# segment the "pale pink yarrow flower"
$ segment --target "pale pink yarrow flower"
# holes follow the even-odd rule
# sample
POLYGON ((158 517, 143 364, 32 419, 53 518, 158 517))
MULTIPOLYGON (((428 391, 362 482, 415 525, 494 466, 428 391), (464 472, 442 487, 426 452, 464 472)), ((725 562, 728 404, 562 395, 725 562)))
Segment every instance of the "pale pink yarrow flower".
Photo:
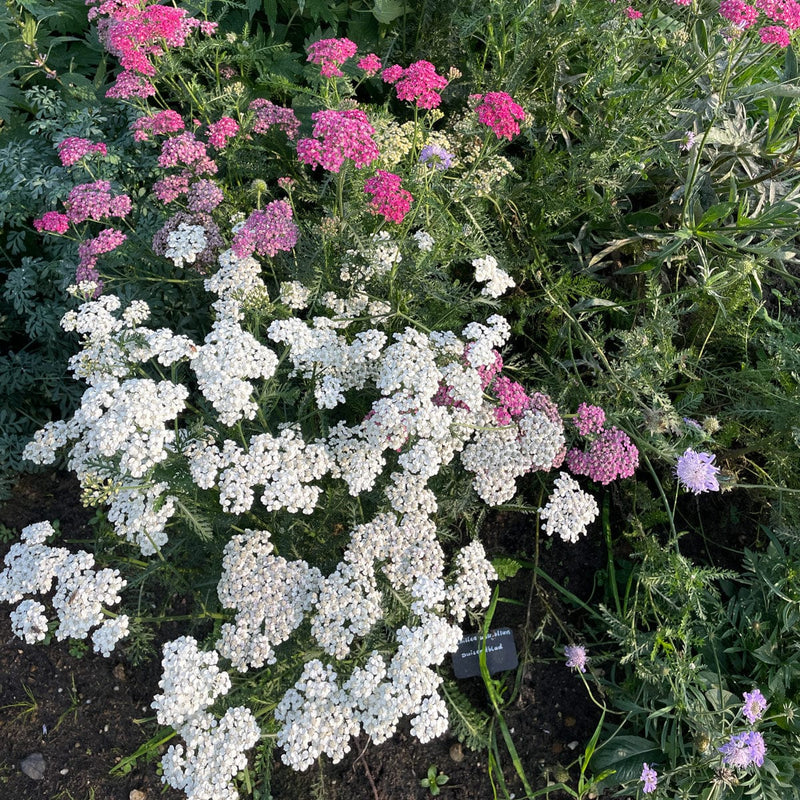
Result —
POLYGON ((631 477, 638 466, 639 456, 638 450, 625 432, 615 427, 602 431, 598 438, 592 442, 588 451, 583 452, 573 448, 566 455, 567 466, 575 475, 584 475, 599 483, 606 485, 616 479, 631 477))
POLYGON ((788 47, 791 42, 790 34, 788 30, 780 26, 764 26, 759 31, 759 35, 763 44, 776 44, 782 48, 788 47))
POLYGON ((625 12, 629 19, 634 20, 642 18, 643 15, 642 12, 637 10, 631 6, 628 6, 625 11, 625 12))
POLYGON ((214 123, 209 124, 208 129, 208 143, 217 149, 223 149, 227 144, 228 140, 236 136, 240 129, 239 125, 234 119, 226 116, 214 123))
POLYGON ((511 140, 513 136, 520 132, 518 121, 525 120, 525 110, 506 93, 502 92, 491 92, 482 96, 480 95, 474 96, 480 101, 475 110, 481 123, 491 128, 498 138, 506 138, 511 140))
POLYGON ((155 182, 152 188, 153 193, 159 201, 165 204, 172 202, 188 192, 190 183, 191 173, 185 171, 177 175, 169 175, 155 182))
POLYGON ((410 209, 413 198, 409 191, 400 188, 401 176, 378 169, 377 174, 365 182, 364 192, 374 196, 369 203, 371 213, 383 215, 388 221, 400 224, 410 209))
POLYGON ((359 60, 357 66, 361 70, 369 77, 376 75, 382 69, 382 63, 380 58, 374 53, 370 53, 359 60))
POLYGON ((231 247, 235 255, 240 258, 245 258, 254 252, 271 257, 280 251, 289 251, 295 246, 298 235, 298 228, 294 222, 291 206, 282 199, 270 203, 262 210, 253 211, 234 236, 231 247))
POLYGON ((357 44, 346 38, 328 38, 313 43, 307 48, 308 56, 307 61, 320 65, 323 77, 340 77, 344 75, 339 68, 345 61, 354 56, 357 50, 357 44))
POLYGON ((45 212, 42 217, 34 220, 33 224, 35 229, 40 232, 48 232, 62 234, 68 230, 70 220, 67 215, 53 211, 45 212))
POLYGON ((297 141, 298 160, 313 167, 320 166, 329 171, 338 173, 346 159, 352 160, 359 169, 367 165, 379 157, 379 150, 372 137, 375 133, 365 113, 359 109, 348 109, 343 111, 323 110, 311 114, 314 125, 312 132, 313 138, 305 138, 297 141))

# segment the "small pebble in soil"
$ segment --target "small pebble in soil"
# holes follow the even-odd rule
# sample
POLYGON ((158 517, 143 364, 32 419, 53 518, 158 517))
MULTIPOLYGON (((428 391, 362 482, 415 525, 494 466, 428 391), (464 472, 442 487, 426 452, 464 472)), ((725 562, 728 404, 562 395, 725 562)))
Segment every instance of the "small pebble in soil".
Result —
POLYGON ((462 761, 464 758, 464 754, 462 744, 459 742, 455 742, 450 748, 449 753, 451 760, 457 763, 462 761))
POLYGON ((63 768, 60 772, 59 774, 63 776, 67 775, 69 773, 69 769, 67 768, 63 768))
POLYGON ((37 752, 29 755, 21 762, 20 767, 23 773, 30 778, 37 781, 44 779, 46 765, 43 755, 37 752))
POLYGON ((146 800, 146 793, 142 791, 137 789, 133 789, 129 795, 129 800, 146 800))

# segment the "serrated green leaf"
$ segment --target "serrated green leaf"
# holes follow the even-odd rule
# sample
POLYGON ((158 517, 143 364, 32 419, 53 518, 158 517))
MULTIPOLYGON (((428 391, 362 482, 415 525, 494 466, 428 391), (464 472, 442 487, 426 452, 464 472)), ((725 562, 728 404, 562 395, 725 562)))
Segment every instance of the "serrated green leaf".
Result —
POLYGON ((492 565, 497 573, 499 580, 504 580, 508 578, 513 578, 524 565, 518 561, 509 557, 499 557, 492 560, 492 565))

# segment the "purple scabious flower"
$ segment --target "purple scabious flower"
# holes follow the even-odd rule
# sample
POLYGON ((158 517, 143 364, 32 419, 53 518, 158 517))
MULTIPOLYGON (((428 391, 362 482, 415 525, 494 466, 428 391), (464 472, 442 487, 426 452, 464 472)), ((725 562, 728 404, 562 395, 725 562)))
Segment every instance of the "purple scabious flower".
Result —
POLYGON ((639 780, 644 783, 642 790, 645 795, 656 791, 658 778, 656 770, 650 767, 648 763, 643 763, 642 768, 642 772, 639 780))
POLYGON ((744 704, 742 710, 745 717, 751 725, 762 718, 763 714, 767 707, 766 699, 757 687, 751 692, 745 692, 743 696, 744 700, 744 704))
POLYGON ((703 452, 696 452, 689 447, 677 460, 676 473, 680 483, 687 489, 697 494, 709 491, 719 491, 719 484, 716 476, 720 469, 712 464, 716 456, 703 452))
POLYGON ((755 731, 747 731, 742 733, 732 735, 726 743, 717 750, 723 755, 722 761, 725 765, 736 768, 745 769, 752 764, 758 767, 763 765, 766 749, 762 734, 755 731))
POLYGON ((426 164, 430 167, 434 167, 438 171, 442 171, 451 167, 453 160, 453 155, 440 146, 433 144, 423 146, 419 156, 419 163, 426 164))
POLYGON ((586 667, 587 655, 585 647, 580 645, 570 645, 564 647, 564 653, 567 658, 566 665, 567 667, 576 669, 582 673, 586 673, 586 667))

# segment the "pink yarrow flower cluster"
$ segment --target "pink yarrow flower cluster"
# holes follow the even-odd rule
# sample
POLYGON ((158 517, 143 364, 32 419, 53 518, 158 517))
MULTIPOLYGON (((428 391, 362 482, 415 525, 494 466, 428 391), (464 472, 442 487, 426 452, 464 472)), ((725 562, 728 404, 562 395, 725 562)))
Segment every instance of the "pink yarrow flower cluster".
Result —
POLYGON ((107 155, 107 148, 105 143, 94 143, 87 139, 76 137, 69 137, 58 143, 58 152, 62 165, 66 167, 73 165, 91 153, 98 153, 104 156, 107 155))
POLYGON ((67 215, 54 211, 45 212, 42 217, 34 220, 33 224, 35 229, 40 232, 48 232, 62 234, 68 230, 70 220, 67 215))
POLYGON ((782 48, 788 47, 791 42, 791 33, 800 27, 800 4, 795 0, 756 0, 755 4, 751 5, 743 0, 722 0, 719 10, 721 15, 739 30, 745 30, 753 26, 758 20, 761 13, 770 21, 778 24, 762 26, 759 31, 759 37, 764 44, 776 44, 782 48))
POLYGON ((427 61, 421 60, 410 64, 406 69, 396 64, 383 70, 382 77, 383 81, 395 85, 398 99, 405 101, 413 101, 418 108, 430 109, 439 107, 442 98, 438 92, 446 87, 448 83, 447 78, 437 74, 435 66, 427 61))
POLYGON ((215 148, 220 150, 226 147, 228 140, 236 136, 240 129, 239 125, 234 119, 226 116, 214 123, 209 124, 207 138, 210 145, 215 148))
POLYGON ((382 63, 380 58, 374 53, 369 53, 361 58, 357 63, 358 68, 364 72, 367 77, 371 77, 379 73, 382 68, 382 63))
POLYGON ((338 173, 347 158, 352 160, 358 168, 366 166, 379 157, 379 150, 373 139, 375 131, 369 122, 365 113, 359 109, 348 109, 343 111, 323 110, 311 114, 314 125, 312 131, 313 138, 300 139, 297 144, 297 153, 300 161, 313 167, 321 166, 331 172, 338 173))
POLYGON ((66 216, 74 224, 78 224, 87 220, 93 220, 97 221, 107 217, 124 217, 131 211, 131 201, 127 194, 112 195, 110 181, 96 181, 92 183, 76 185, 70 192, 65 202, 66 216))
POLYGON ((118 58, 123 69, 106 96, 123 98, 151 96, 156 90, 147 79, 157 74, 152 58, 163 55, 166 47, 173 48, 184 46, 192 31, 199 28, 202 33, 210 36, 216 31, 217 23, 191 18, 185 10, 166 5, 150 5, 146 2, 130 2, 126 0, 109 0, 97 4, 97 0, 88 0, 87 5, 97 5, 88 12, 90 21, 99 16, 107 17, 98 23, 98 31, 101 41, 109 52, 118 58))
POLYGON ((134 141, 148 141, 152 135, 166 135, 182 131, 185 127, 183 119, 179 113, 170 109, 157 112, 152 116, 142 116, 131 125, 134 141))
POLYGON ((217 173, 217 165, 207 154, 206 145, 195 137, 194 133, 186 132, 168 139, 163 142, 158 162, 159 166, 166 168, 181 166, 188 167, 196 175, 217 173))
POLYGON ((125 234, 113 228, 108 228, 101 231, 96 237, 85 240, 79 246, 79 250, 80 266, 89 269, 94 269, 99 255, 107 253, 112 251, 121 245, 127 238, 125 234))
POLYGON ((249 103, 249 109, 255 112, 255 118, 252 125, 252 133, 264 134, 273 126, 277 126, 285 133, 288 138, 293 140, 297 138, 301 123, 292 109, 278 106, 263 98, 258 98, 249 103))
POLYGON ((383 215, 388 221, 400 224, 411 207, 413 200, 411 193, 404 189, 400 189, 401 176, 378 169, 377 174, 365 182, 364 192, 373 196, 369 203, 371 213, 383 215))
POLYGON ((479 122, 490 127, 497 137, 511 139, 520 132, 518 121, 523 121, 525 117, 525 110, 513 100, 511 96, 504 92, 491 92, 484 95, 473 95, 471 99, 479 101, 475 108, 479 122))
POLYGON ((566 462, 569 469, 576 475, 584 475, 595 481, 605 485, 618 478, 624 478, 632 476, 638 466, 639 457, 638 450, 625 432, 615 427, 602 429, 597 437, 591 443, 587 452, 573 448, 567 453, 566 462))
POLYGON ((605 423, 605 412, 601 407, 587 404, 582 402, 578 407, 573 423, 581 436, 585 436, 601 432, 605 423))
POLYGON ((321 66, 320 72, 323 76, 328 78, 344 76, 339 67, 356 53, 358 45, 346 38, 328 38, 313 43, 307 48, 308 56, 307 61, 321 66))
POLYGON ((295 246, 298 235, 298 229, 294 221, 291 207, 286 201, 278 200, 270 203, 262 210, 253 211, 234 236, 231 247, 236 256, 243 258, 255 252, 261 255, 274 256, 277 252, 290 250, 295 246))

